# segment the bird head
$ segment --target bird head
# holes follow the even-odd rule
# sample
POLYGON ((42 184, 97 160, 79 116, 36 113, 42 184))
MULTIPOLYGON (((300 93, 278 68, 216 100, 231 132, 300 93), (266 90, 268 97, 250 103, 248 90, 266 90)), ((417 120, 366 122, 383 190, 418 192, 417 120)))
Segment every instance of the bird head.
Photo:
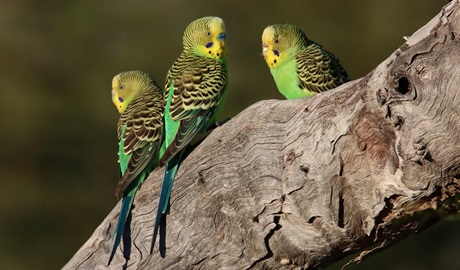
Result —
POLYGON ((291 55, 287 52, 293 51, 306 45, 308 41, 305 35, 300 29, 293 25, 289 24, 274 24, 276 25, 271 25, 265 28, 262 34, 262 54, 267 64, 271 68, 276 67, 279 63, 281 58, 286 58, 291 55))
POLYGON ((121 115, 133 99, 141 92, 151 88, 152 83, 155 84, 154 80, 146 73, 139 71, 128 71, 126 72, 122 72, 118 74, 113 78, 112 83, 112 101, 121 115))
POLYGON ((184 33, 183 40, 184 50, 192 49, 196 54, 216 59, 221 59, 226 57, 227 52, 225 43, 226 35, 225 23, 220 17, 204 17, 194 21, 188 25, 184 33))

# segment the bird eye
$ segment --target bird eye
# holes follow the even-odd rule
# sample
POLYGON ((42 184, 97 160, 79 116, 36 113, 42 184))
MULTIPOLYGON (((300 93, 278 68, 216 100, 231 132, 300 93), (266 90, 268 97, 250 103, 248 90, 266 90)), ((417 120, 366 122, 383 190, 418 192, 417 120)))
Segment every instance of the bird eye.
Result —
POLYGON ((124 86, 123 85, 119 85, 119 89, 122 90, 124 89, 124 86))
POLYGON ((207 32, 206 35, 209 36, 212 34, 209 32, 207 32))
POLYGON ((278 39, 275 39, 275 42, 276 44, 280 42, 279 41, 278 39))

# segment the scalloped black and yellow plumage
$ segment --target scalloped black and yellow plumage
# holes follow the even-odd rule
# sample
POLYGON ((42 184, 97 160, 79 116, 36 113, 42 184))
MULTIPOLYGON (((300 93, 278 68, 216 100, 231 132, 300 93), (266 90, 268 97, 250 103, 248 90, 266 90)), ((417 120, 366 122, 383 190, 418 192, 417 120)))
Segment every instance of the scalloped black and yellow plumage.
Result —
POLYGON ((174 64, 167 76, 166 89, 168 89, 166 97, 170 97, 170 103, 166 99, 168 113, 171 121, 178 123, 177 133, 169 136, 170 141, 167 140, 168 147, 162 158, 161 162, 165 164, 185 146, 199 131, 203 129, 205 124, 211 119, 215 121, 217 116, 215 113, 222 101, 225 92, 227 77, 227 69, 224 63, 211 58, 199 56, 183 53, 174 64))

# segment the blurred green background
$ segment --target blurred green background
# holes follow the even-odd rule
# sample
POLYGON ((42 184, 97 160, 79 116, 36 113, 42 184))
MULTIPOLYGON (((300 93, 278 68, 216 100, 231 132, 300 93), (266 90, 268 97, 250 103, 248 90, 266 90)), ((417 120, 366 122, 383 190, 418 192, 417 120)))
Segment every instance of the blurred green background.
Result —
MULTIPOLYGON (((125 70, 140 69, 151 73, 162 86, 167 71, 181 51, 182 33, 188 23, 197 18, 208 15, 220 16, 226 21, 230 64, 230 84, 229 97, 223 117, 231 117, 257 101, 265 99, 282 99, 261 56, 260 39, 263 28, 269 24, 290 22, 302 28, 310 38, 322 44, 339 58, 352 78, 359 78, 368 73, 403 43, 403 36, 410 35, 437 14, 446 1, 421 0, 355 1, 249 1, 245 0, 221 1, 176 1, 172 0, 142 1, 49 1, 31 1, 17 0, 0 2, 0 115, 2 147, 0 151, 1 166, 0 197, 0 261, 3 269, 57 269, 63 266, 88 238, 116 203, 114 192, 118 178, 116 125, 118 114, 111 102, 111 79, 117 73, 125 70)), ((418 236, 413 236, 401 244, 348 269, 460 269, 458 261, 460 233, 459 222, 446 220, 418 236)))

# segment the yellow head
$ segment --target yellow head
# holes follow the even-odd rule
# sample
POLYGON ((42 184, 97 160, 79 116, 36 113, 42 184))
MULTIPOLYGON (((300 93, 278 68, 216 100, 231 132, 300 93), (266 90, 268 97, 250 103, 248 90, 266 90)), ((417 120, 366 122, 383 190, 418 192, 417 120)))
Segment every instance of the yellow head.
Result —
POLYGON ((225 43, 226 34, 225 23, 220 17, 204 17, 194 21, 187 26, 183 36, 183 42, 184 50, 192 49, 197 55, 209 57, 217 59, 225 58, 227 54, 225 43))
POLYGON ((121 115, 133 99, 140 93, 152 87, 152 83, 155 84, 155 81, 148 74, 141 71, 129 71, 125 72, 122 72, 115 76, 112 81, 112 101, 121 115))
POLYGON ((262 54, 267 64, 271 68, 277 67, 280 61, 290 57, 294 57, 294 52, 308 44, 309 40, 301 30, 295 26, 290 24, 275 24, 265 28, 262 35, 262 54))

